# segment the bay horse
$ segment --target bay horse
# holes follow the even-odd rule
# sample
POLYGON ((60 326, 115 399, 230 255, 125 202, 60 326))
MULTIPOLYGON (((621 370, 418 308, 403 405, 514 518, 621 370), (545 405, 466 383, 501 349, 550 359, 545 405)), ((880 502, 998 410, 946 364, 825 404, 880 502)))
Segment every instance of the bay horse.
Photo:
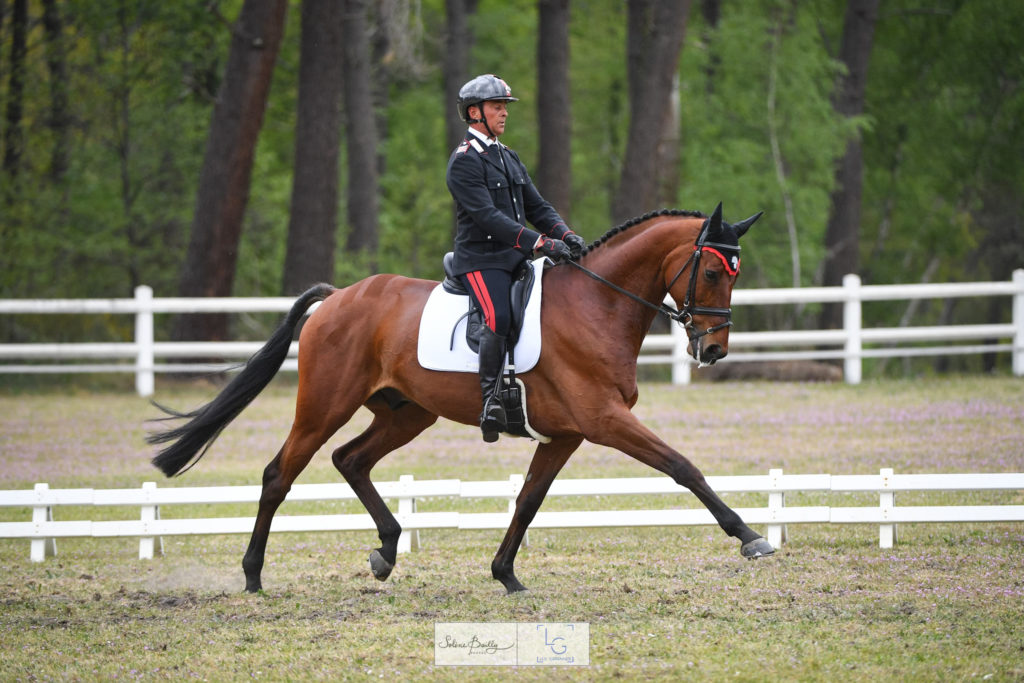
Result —
MULTIPOLYGON (((644 336, 659 312, 685 325, 689 335, 688 353, 705 365, 727 355, 731 294, 739 269, 738 240, 761 214, 732 225, 722 220, 720 203, 712 215, 674 210, 654 212, 620 225, 586 247, 578 262, 569 261, 545 271, 541 355, 534 369, 518 375, 528 388, 528 416, 534 429, 551 440, 537 445, 510 524, 492 562, 492 575, 510 593, 526 590, 514 574, 514 560, 525 533, 556 475, 584 440, 619 450, 667 475, 694 493, 728 535, 739 539, 743 558, 771 555, 775 550, 714 493, 697 467, 640 423, 630 410, 638 398, 637 359, 644 336), (661 304, 669 293, 678 308, 661 304)), ((269 340, 211 403, 184 414, 160 407, 173 417, 189 420, 180 426, 146 436, 149 443, 170 443, 154 457, 153 464, 170 477, 195 464, 226 426, 254 399, 280 369, 299 322, 313 302, 323 301, 301 329, 295 419, 282 448, 265 469, 254 530, 242 563, 248 592, 258 592, 272 518, 297 477, 320 447, 364 405, 373 413, 372 423, 361 435, 333 451, 332 461, 374 520, 382 546, 369 557, 372 574, 383 582, 393 570, 401 528, 370 480, 370 469, 388 453, 405 445, 441 417, 476 426, 480 405, 476 373, 427 371, 417 363, 417 338, 423 307, 436 282, 380 273, 341 289, 321 283, 302 294, 269 340)))

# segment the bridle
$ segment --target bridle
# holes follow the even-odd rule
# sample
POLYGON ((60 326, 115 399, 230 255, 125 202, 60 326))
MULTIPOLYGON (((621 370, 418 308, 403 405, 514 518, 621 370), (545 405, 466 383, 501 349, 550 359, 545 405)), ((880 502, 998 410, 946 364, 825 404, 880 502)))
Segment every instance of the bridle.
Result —
MULTIPOLYGON (((669 283, 669 292, 686 270, 690 269, 688 284, 685 297, 681 307, 677 309, 663 303, 655 304, 615 284, 572 260, 565 262, 616 291, 681 325, 686 331, 695 353, 698 352, 700 339, 732 325, 731 316, 731 308, 709 307, 695 305, 695 295, 700 262, 704 251, 710 251, 719 257, 729 269, 728 263, 719 250, 723 249, 739 251, 739 246, 706 241, 710 219, 706 219, 695 242, 693 252, 669 283), (701 315, 725 318, 725 322, 700 330, 694 326, 694 317, 701 315)), ((736 268, 731 274, 738 272, 738 262, 736 268)))

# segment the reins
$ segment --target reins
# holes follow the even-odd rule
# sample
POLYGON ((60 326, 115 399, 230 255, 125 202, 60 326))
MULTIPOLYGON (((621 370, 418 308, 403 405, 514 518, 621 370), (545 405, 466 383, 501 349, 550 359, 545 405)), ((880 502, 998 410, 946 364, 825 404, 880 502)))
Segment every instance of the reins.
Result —
POLYGON ((686 295, 681 308, 677 309, 663 303, 655 304, 615 284, 573 260, 563 261, 619 293, 683 326, 690 340, 695 343, 701 338, 731 326, 731 308, 707 307, 694 305, 695 294, 699 264, 704 248, 718 248, 738 249, 737 246, 706 242, 706 238, 709 222, 705 221, 694 247, 694 251, 668 284, 668 292, 689 267, 690 272, 686 295), (695 315, 705 315, 726 318, 725 322, 702 330, 697 330, 692 323, 695 315))
MULTIPOLYGON (((663 303, 656 305, 637 295, 611 282, 594 272, 572 260, 562 261, 562 263, 573 266, 593 279, 624 295, 638 303, 647 307, 677 322, 683 323, 684 313, 663 303)), ((684 265, 677 277, 683 272, 687 266, 684 265)), ((693 260, 693 256, 687 261, 687 265, 693 260)))

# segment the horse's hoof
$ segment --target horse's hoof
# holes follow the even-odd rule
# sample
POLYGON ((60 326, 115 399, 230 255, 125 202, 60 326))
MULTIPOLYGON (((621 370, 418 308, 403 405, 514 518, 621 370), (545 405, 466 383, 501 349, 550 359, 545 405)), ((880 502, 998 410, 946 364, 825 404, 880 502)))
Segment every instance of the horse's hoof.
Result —
POLYGON ((384 581, 388 578, 394 567, 392 564, 385 560, 378 550, 374 550, 369 557, 369 561, 372 573, 377 580, 384 581))
POLYGON ((771 555, 775 553, 775 549, 768 541, 763 538, 758 538, 742 545, 741 550, 741 555, 748 559, 754 559, 765 556, 771 555))
POLYGON ((515 576, 509 576, 509 577, 497 579, 502 583, 506 590, 506 595, 513 595, 519 593, 524 593, 528 592, 527 587, 520 583, 515 576))

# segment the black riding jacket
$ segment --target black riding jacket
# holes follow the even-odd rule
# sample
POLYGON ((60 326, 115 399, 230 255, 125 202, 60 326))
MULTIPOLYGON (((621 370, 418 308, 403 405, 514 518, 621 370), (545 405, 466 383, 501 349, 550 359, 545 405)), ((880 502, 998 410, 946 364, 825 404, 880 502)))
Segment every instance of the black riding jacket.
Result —
POLYGON ((456 275, 483 269, 497 269, 513 272, 530 255, 540 234, 560 240, 570 231, 565 222, 555 210, 538 192, 517 154, 501 143, 488 146, 470 132, 449 159, 446 177, 447 185, 456 203, 457 231, 454 248, 454 267, 456 275), (527 222, 538 229, 527 228, 527 222))

